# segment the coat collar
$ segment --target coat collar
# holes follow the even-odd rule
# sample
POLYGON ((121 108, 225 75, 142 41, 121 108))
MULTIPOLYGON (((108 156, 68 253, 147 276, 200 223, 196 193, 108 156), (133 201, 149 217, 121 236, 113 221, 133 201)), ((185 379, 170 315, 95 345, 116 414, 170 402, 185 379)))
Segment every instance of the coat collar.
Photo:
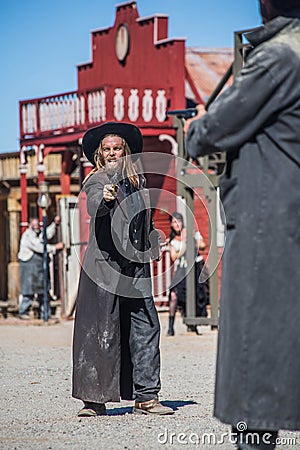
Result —
POLYGON ((263 26, 258 28, 251 32, 245 34, 246 39, 254 46, 261 44, 261 43, 270 39, 278 33, 284 28, 289 25, 292 19, 296 18, 300 18, 300 7, 295 10, 287 12, 287 16, 279 16, 275 18, 263 26))

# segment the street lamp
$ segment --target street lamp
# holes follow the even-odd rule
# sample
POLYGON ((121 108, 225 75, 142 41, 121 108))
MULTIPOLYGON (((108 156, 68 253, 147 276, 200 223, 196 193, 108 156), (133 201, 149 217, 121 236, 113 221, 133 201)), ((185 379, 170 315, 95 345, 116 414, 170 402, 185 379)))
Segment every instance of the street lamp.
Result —
POLYGON ((49 184, 43 181, 39 183, 39 194, 37 202, 38 206, 42 209, 43 231, 43 306, 44 304, 43 312, 43 316, 44 322, 47 322, 49 314, 48 313, 48 263, 47 240, 47 235, 46 231, 47 225, 47 214, 46 212, 51 203, 51 200, 49 194, 49 184))

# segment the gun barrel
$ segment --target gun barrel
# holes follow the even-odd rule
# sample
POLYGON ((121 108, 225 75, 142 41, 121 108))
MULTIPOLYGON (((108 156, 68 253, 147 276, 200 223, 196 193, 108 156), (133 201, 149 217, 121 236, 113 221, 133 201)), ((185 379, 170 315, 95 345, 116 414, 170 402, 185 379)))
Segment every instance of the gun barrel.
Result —
POLYGON ((173 110, 167 111, 167 115, 170 116, 178 116, 176 117, 181 118, 188 119, 194 117, 197 115, 197 109, 195 108, 186 108, 188 109, 177 110, 173 110))

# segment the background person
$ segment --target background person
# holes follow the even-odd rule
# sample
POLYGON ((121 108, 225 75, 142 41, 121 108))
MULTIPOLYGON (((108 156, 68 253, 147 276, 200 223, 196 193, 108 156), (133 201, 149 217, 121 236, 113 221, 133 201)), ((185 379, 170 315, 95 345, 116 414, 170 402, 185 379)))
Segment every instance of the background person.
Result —
MULTIPOLYGON (((38 217, 30 219, 28 228, 23 234, 20 241, 20 247, 18 255, 20 265, 21 287, 22 300, 19 309, 19 318, 25 320, 30 318, 29 314, 35 294, 39 305, 39 318, 44 306, 44 281, 43 258, 44 247, 43 240, 43 234, 39 224, 38 217)), ((60 217, 56 216, 51 224, 47 227, 46 231, 47 239, 50 240, 55 236, 57 227, 60 223, 60 217)), ((47 252, 55 254, 57 250, 63 249, 63 242, 55 244, 47 244, 47 252)), ((50 283, 49 274, 47 274, 48 281, 48 292, 50 288, 50 283)), ((50 306, 49 313, 50 315, 50 306)))
POLYGON ((246 422, 249 432, 254 430, 262 434, 266 431, 271 433, 270 445, 261 442, 251 445, 244 442, 248 437, 244 434, 239 435, 239 449, 274 448, 278 429, 300 430, 300 409, 299 405, 300 389, 300 336, 299 332, 300 314, 299 294, 300 290, 300 213, 300 4, 299 0, 260 0, 260 7, 265 26, 246 36, 253 47, 240 74, 229 89, 214 102, 206 114, 203 108, 199 108, 199 118, 191 123, 186 138, 187 149, 192 157, 225 151, 228 158, 226 173, 219 185, 227 220, 227 235, 223 260, 220 321, 215 398, 215 416, 236 428, 240 421, 246 422))
POLYGON ((151 215, 151 208, 147 206, 147 191, 144 186, 145 178, 138 174, 132 161, 131 155, 137 155, 142 152, 143 140, 139 129, 131 124, 109 122, 98 127, 88 130, 83 139, 83 149, 86 156, 95 166, 85 182, 84 189, 87 199, 87 209, 91 218, 89 243, 85 254, 79 283, 74 330, 73 353, 73 397, 80 399, 84 402, 83 408, 79 411, 78 416, 106 415, 106 402, 117 402, 121 399, 135 400, 134 413, 159 415, 173 414, 173 410, 160 404, 157 397, 160 390, 160 352, 159 348, 160 326, 151 290, 151 285, 149 256, 158 259, 160 250, 159 233, 155 230, 151 215))
MULTIPOLYGON (((174 324, 177 307, 179 308, 184 316, 186 316, 186 270, 187 266, 186 253, 187 246, 186 237, 186 228, 185 228, 182 214, 178 212, 174 212, 170 217, 171 228, 169 240, 170 257, 175 266, 174 272, 169 292, 169 326, 167 336, 174 336, 174 324)), ((196 316, 207 317, 207 312, 206 308, 207 302, 206 290, 203 283, 199 283, 199 277, 203 264, 203 257, 200 252, 204 250, 206 245, 201 235, 198 230, 195 234, 195 264, 194 268, 195 274, 196 298, 196 316)), ((197 327, 194 325, 187 325, 188 331, 193 331, 197 333, 197 327)))

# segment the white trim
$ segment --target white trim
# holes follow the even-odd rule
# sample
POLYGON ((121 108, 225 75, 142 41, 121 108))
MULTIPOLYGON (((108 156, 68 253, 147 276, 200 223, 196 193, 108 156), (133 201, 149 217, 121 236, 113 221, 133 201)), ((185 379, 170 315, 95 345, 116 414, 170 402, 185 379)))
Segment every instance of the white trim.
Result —
POLYGON ((155 46, 158 40, 158 20, 156 19, 158 19, 155 15, 154 20, 154 32, 153 39, 155 46))
POLYGON ((38 148, 38 164, 44 165, 43 164, 44 156, 43 152, 45 148, 44 144, 40 144, 38 148))
POLYGON ((136 4, 136 1, 127 1, 129 2, 120 3, 115 5, 115 8, 117 8, 131 5, 132 4, 136 4))
POLYGON ((159 134, 158 140, 162 142, 166 140, 166 141, 170 142, 171 146, 171 152, 174 156, 178 156, 178 144, 174 137, 167 134, 161 134, 160 136, 159 134))
POLYGON ((26 146, 22 146, 21 148, 20 155, 20 160, 21 166, 26 165, 26 158, 25 153, 27 148, 26 146))
POLYGON ((139 22, 151 20, 157 18, 167 18, 170 16, 167 14, 156 14, 147 16, 144 17, 140 17, 135 20, 138 22, 139 22))
POLYGON ((28 168, 27 164, 23 164, 19 165, 19 170, 20 174, 27 174, 28 170, 28 168))
POLYGON ((37 165, 36 167, 38 172, 41 173, 45 172, 46 166, 43 164, 37 164, 37 165))
POLYGON ((83 167, 93 167, 93 166, 89 160, 88 160, 84 154, 83 155, 80 159, 80 161, 83 167))
POLYGON ((82 67, 88 65, 92 65, 93 63, 93 61, 88 62, 75 65, 77 66, 75 67, 82 67))
POLYGON ((234 50, 233 48, 227 47, 223 48, 213 47, 199 47, 190 46, 186 47, 186 53, 192 52, 214 54, 214 53, 221 54, 233 54, 234 50))
POLYGON ((176 41, 185 41, 188 39, 185 37, 176 37, 174 38, 167 38, 160 40, 156 42, 155 41, 155 45, 165 44, 166 43, 170 43, 176 41))
POLYGON ((108 27, 96 29, 90 31, 91 34, 100 32, 104 32, 109 30, 113 28, 114 27, 110 26, 108 27))

